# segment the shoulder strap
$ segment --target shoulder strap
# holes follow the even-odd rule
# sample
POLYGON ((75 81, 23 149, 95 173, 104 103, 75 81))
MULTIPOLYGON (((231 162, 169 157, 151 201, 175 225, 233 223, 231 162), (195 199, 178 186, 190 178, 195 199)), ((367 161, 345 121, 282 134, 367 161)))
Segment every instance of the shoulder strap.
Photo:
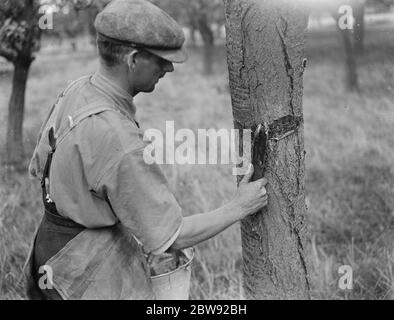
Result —
POLYGON ((89 117, 93 115, 101 113, 105 111, 114 111, 114 109, 107 105, 99 105, 95 102, 87 105, 78 110, 73 114, 68 116, 69 126, 61 132, 56 134, 55 141, 56 148, 60 144, 69 133, 79 124, 84 120, 89 117))
POLYGON ((68 83, 67 87, 64 89, 60 95, 60 97, 61 97, 65 96, 68 92, 73 87, 81 81, 86 79, 90 77, 89 75, 86 75, 68 83))
POLYGON ((64 129, 60 134, 58 132, 55 136, 55 130, 53 126, 50 127, 48 131, 48 142, 50 147, 50 151, 48 153, 46 162, 41 180, 41 185, 43 189, 43 195, 44 201, 49 200, 51 201, 48 195, 49 175, 52 159, 56 149, 59 145, 64 139, 77 125, 90 116, 101 113, 105 111, 111 110, 115 110, 107 105, 97 105, 97 103, 91 103, 80 109, 75 112, 73 116, 69 116, 69 126, 64 129))

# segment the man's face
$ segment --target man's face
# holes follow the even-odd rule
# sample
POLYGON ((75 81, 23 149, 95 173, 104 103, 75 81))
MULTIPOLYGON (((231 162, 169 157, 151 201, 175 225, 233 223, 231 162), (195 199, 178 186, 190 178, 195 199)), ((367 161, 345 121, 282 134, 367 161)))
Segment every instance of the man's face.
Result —
POLYGON ((139 51, 135 56, 135 63, 133 79, 133 85, 135 89, 139 92, 151 92, 155 89, 155 85, 158 83, 159 79, 163 77, 166 73, 174 71, 173 64, 169 61, 161 58, 155 55, 145 51, 139 51))

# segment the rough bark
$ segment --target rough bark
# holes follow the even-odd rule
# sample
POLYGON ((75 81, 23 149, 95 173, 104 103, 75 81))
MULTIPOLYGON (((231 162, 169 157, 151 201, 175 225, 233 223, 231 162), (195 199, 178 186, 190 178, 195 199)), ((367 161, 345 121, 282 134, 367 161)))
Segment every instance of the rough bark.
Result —
POLYGON ((293 116, 301 119, 300 124, 296 131, 277 141, 269 140, 267 149, 267 161, 264 168, 260 162, 254 162, 255 172, 253 179, 258 179, 264 174, 268 181, 267 190, 269 197, 268 206, 261 212, 244 220, 241 225, 244 268, 244 289, 247 299, 308 299, 310 290, 309 267, 306 250, 308 235, 305 220, 306 215, 305 194, 305 163, 302 100, 303 93, 304 49, 305 36, 307 25, 307 11, 292 0, 224 0, 226 11, 227 51, 234 122, 236 129, 252 128, 261 123, 270 124, 275 120, 288 116, 293 116))

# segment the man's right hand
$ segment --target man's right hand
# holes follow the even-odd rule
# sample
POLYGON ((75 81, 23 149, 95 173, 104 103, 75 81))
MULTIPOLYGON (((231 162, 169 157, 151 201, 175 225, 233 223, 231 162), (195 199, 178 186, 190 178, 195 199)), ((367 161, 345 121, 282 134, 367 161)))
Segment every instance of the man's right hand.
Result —
POLYGON ((254 169, 252 164, 250 164, 250 168, 240 182, 236 195, 232 202, 236 206, 240 207, 242 213, 241 220, 247 216, 255 213, 267 205, 268 199, 266 188, 267 180, 264 178, 254 181, 250 181, 253 175, 254 169))
POLYGON ((214 236, 221 232, 231 225, 241 220, 247 216, 255 213, 267 205, 267 193, 265 187, 267 180, 263 178, 256 181, 250 182, 253 174, 253 166, 251 166, 248 172, 241 181, 237 192, 234 198, 227 204, 217 209, 210 212, 192 215, 183 218, 183 225, 177 238, 171 248, 175 250, 179 250, 193 246, 214 236))

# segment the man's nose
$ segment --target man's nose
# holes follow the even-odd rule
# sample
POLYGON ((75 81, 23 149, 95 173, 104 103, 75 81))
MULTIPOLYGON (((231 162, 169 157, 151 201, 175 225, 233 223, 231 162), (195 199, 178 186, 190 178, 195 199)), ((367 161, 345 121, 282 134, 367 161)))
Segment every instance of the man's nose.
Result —
POLYGON ((167 73, 168 72, 172 72, 174 71, 174 67, 172 62, 168 61, 165 61, 164 65, 163 63, 163 71, 167 73))

